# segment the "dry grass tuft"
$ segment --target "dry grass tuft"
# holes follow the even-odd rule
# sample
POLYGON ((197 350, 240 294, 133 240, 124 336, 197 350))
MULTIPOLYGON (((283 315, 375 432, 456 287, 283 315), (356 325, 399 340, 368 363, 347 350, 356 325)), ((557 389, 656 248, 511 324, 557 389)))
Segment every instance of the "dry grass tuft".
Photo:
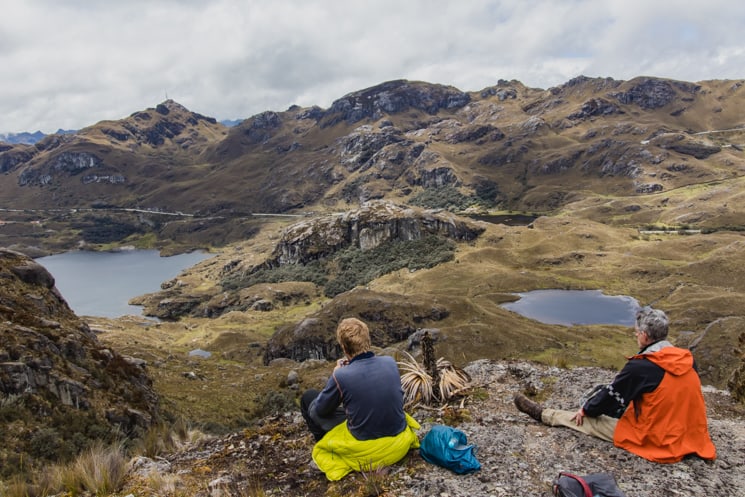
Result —
POLYGON ((96 442, 73 462, 59 469, 59 480, 62 486, 73 496, 88 493, 95 495, 108 495, 113 493, 121 487, 128 470, 127 459, 122 442, 107 446, 102 443, 96 442))

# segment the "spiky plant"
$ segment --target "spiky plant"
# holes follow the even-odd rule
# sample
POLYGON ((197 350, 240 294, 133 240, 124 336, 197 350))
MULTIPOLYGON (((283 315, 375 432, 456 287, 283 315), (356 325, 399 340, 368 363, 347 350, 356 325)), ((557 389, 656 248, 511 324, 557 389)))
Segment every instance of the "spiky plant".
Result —
POLYGON ((360 469, 363 479, 363 483, 360 489, 362 497, 378 497, 386 494, 386 487, 389 482, 389 469, 384 466, 373 466, 372 462, 360 463, 360 469))
POLYGON ((402 372, 401 377, 401 382, 404 395, 404 405, 408 407, 415 404, 420 403, 427 405, 432 403, 434 396, 434 387, 432 377, 410 354, 403 352, 407 357, 403 360, 398 362, 399 367, 402 372))
POLYGON ((426 405, 431 405, 437 400, 444 403, 465 392, 471 385, 471 378, 465 371, 455 366, 451 362, 441 358, 437 360, 436 364, 439 380, 438 385, 434 385, 432 377, 421 364, 416 361, 410 354, 403 352, 406 356, 403 360, 398 362, 399 367, 402 372, 401 377, 401 382, 404 395, 404 403, 407 408, 418 403, 426 405))
POLYGON ((440 378, 439 386, 440 398, 445 402, 465 392, 471 385, 471 378, 466 371, 455 366, 449 361, 442 358, 437 359, 437 367, 440 378))

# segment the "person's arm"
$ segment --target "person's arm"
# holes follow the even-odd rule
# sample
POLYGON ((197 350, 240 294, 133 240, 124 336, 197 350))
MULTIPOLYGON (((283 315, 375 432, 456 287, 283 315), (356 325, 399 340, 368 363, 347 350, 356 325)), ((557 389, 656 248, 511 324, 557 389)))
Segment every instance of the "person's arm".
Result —
POLYGON ((585 415, 595 417, 603 414, 615 417, 619 417, 628 406, 631 401, 638 398, 641 394, 653 391, 660 383, 664 375, 664 370, 652 362, 645 359, 633 359, 628 361, 624 367, 614 379, 612 383, 606 386, 584 404, 581 410, 585 415))
POLYGON ((329 378, 326 385, 313 402, 310 407, 319 417, 325 417, 333 413, 338 406, 342 403, 342 397, 340 389, 336 381, 335 376, 336 368, 329 378))

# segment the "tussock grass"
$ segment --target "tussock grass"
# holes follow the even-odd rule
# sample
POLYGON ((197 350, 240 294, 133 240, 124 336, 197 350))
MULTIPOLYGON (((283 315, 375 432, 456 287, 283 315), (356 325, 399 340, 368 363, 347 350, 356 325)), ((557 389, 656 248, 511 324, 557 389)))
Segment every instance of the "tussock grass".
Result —
MULTIPOLYGON (((43 497, 63 493, 69 497, 88 495, 103 496, 112 495, 121 488, 129 470, 129 454, 138 453, 151 458, 177 450, 182 447, 183 442, 195 440, 202 436, 201 432, 191 429, 183 419, 178 419, 172 424, 163 424, 152 427, 144 437, 137 440, 129 450, 123 440, 108 445, 102 441, 96 441, 74 460, 68 463, 51 465, 34 473, 31 480, 25 479, 23 475, 16 475, 10 478, 4 486, 0 482, 0 495, 4 497, 43 497)), ((157 495, 176 495, 177 480, 163 475, 152 474, 147 477, 148 486, 155 491, 157 495)))
POLYGON ((150 458, 156 457, 165 453, 171 452, 178 447, 180 443, 188 439, 189 433, 188 428, 181 417, 174 425, 161 424, 151 427, 143 437, 136 442, 135 451, 150 458))
POLYGON ((377 497, 386 494, 389 483, 389 469, 384 466, 373 466, 371 462, 360 463, 360 472, 362 476, 362 481, 359 495, 362 497, 377 497))
POLYGON ((146 477, 146 483, 149 489, 154 492, 155 495, 168 496, 172 496, 177 495, 179 476, 172 474, 164 474, 159 472, 153 471, 146 477))
POLYGON ((107 495, 111 494, 120 488, 127 473, 127 459, 122 442, 108 446, 97 443, 87 450, 71 464, 63 469, 61 477, 65 488, 73 495, 79 495, 85 491, 97 496, 107 495))

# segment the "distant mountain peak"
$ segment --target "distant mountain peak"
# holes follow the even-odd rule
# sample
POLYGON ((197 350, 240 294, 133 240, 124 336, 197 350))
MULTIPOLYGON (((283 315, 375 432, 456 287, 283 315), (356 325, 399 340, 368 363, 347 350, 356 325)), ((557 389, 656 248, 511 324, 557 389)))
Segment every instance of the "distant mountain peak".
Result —
POLYGON ((470 95, 451 86, 420 82, 411 82, 407 80, 394 80, 348 94, 334 102, 325 114, 322 126, 327 127, 343 121, 350 125, 368 118, 377 119, 387 114, 396 114, 411 109, 423 111, 429 114, 435 114, 442 109, 453 109, 463 107, 470 102, 470 95))

